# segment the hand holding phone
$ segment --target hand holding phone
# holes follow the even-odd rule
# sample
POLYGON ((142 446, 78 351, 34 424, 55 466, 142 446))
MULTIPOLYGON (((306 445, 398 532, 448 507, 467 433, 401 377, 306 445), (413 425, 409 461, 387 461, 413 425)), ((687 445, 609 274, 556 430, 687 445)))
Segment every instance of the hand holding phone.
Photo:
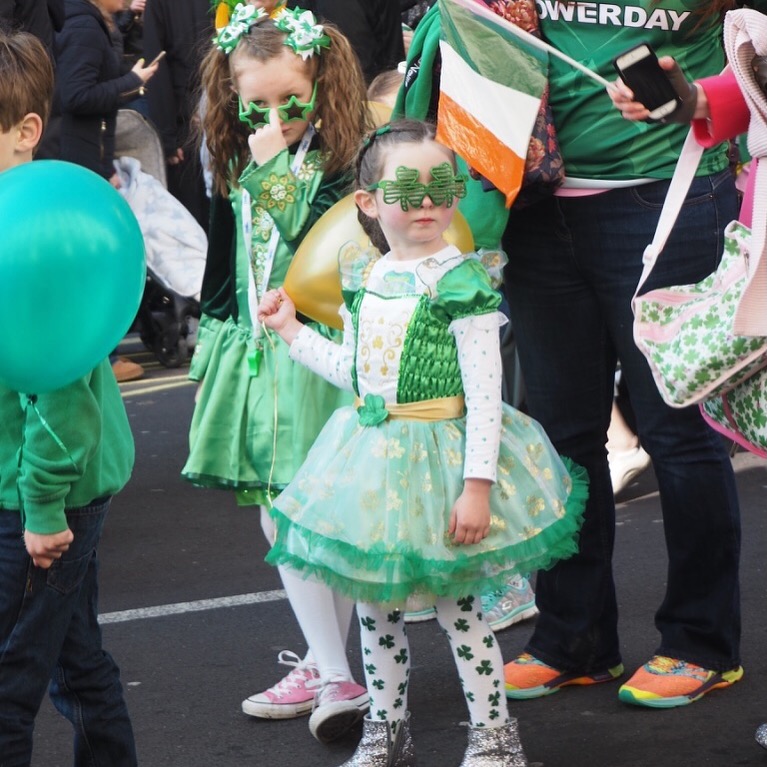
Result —
POLYGON ((644 105, 649 111, 648 121, 658 121, 668 117, 682 105, 683 101, 666 73, 661 67, 653 50, 648 44, 643 43, 618 56, 613 60, 614 67, 623 81, 633 92, 636 101, 644 105))
POLYGON ((164 50, 157 55, 151 63, 146 64, 144 59, 140 58, 136 63, 132 69, 132 71, 138 75, 144 85, 157 72, 157 66, 161 60, 166 55, 164 50))
POLYGON ((164 57, 167 51, 163 50, 146 66, 150 67, 154 66, 154 65, 159 63, 164 57))

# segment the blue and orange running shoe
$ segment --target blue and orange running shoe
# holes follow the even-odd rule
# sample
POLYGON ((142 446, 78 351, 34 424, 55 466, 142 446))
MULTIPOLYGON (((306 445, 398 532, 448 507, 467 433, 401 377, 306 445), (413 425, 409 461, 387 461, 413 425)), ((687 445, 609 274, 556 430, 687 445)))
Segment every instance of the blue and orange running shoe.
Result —
POLYGON ((542 662, 529 653, 525 652, 504 666, 506 697, 512 699, 529 699, 545 696, 559 691, 562 687, 591 685, 615 680, 624 672, 624 666, 620 664, 604 671, 585 674, 581 672, 562 672, 542 662))
POLYGON ((725 672, 709 670, 697 665, 669 657, 655 655, 635 673, 619 690, 619 698, 623 703, 658 708, 668 708, 687 705, 699 699, 712 690, 730 686, 741 679, 744 672, 741 666, 725 672))

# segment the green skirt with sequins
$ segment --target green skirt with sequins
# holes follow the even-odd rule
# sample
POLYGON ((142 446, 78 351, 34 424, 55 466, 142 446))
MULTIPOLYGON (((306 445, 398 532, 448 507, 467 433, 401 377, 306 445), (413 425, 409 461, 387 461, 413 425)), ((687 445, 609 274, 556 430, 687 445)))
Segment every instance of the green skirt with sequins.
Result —
POLYGON ((496 482, 491 489, 491 526, 489 535, 478 544, 455 544, 448 532, 451 510, 463 487, 466 418, 425 422, 392 418, 372 426, 363 426, 354 407, 341 408, 328 422, 294 479, 276 500, 272 512, 277 528, 277 539, 266 560, 272 564, 284 564, 359 601, 400 602, 413 593, 460 597, 501 587, 509 576, 546 568, 576 552, 578 533, 588 492, 585 470, 559 457, 538 423, 504 404, 502 434, 496 482))

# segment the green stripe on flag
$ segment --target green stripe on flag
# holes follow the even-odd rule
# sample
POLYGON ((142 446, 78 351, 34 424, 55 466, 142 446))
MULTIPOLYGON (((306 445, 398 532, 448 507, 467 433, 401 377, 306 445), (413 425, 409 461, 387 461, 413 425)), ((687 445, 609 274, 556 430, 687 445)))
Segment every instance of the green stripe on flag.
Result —
POLYGON ((536 98, 540 98, 546 86, 548 61, 547 53, 535 47, 506 29, 503 25, 512 23, 498 17, 498 23, 480 16, 450 0, 439 0, 442 26, 441 39, 451 46, 472 69, 482 76, 536 98))

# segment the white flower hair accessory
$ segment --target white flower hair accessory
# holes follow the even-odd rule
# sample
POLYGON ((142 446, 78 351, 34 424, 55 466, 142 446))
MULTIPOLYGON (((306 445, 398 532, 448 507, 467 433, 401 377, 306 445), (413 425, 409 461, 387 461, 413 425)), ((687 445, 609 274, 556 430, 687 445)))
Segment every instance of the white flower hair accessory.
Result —
POLYGON ((268 13, 262 8, 239 3, 235 8, 228 23, 214 39, 214 43, 217 48, 228 55, 235 49, 242 36, 248 33, 253 26, 269 18, 268 13))
POLYGON ((316 54, 320 54, 323 48, 330 48, 331 38, 325 34, 323 26, 317 23, 317 19, 311 11, 298 8, 291 10, 286 8, 278 14, 274 20, 276 27, 288 35, 285 44, 304 60, 316 54))

